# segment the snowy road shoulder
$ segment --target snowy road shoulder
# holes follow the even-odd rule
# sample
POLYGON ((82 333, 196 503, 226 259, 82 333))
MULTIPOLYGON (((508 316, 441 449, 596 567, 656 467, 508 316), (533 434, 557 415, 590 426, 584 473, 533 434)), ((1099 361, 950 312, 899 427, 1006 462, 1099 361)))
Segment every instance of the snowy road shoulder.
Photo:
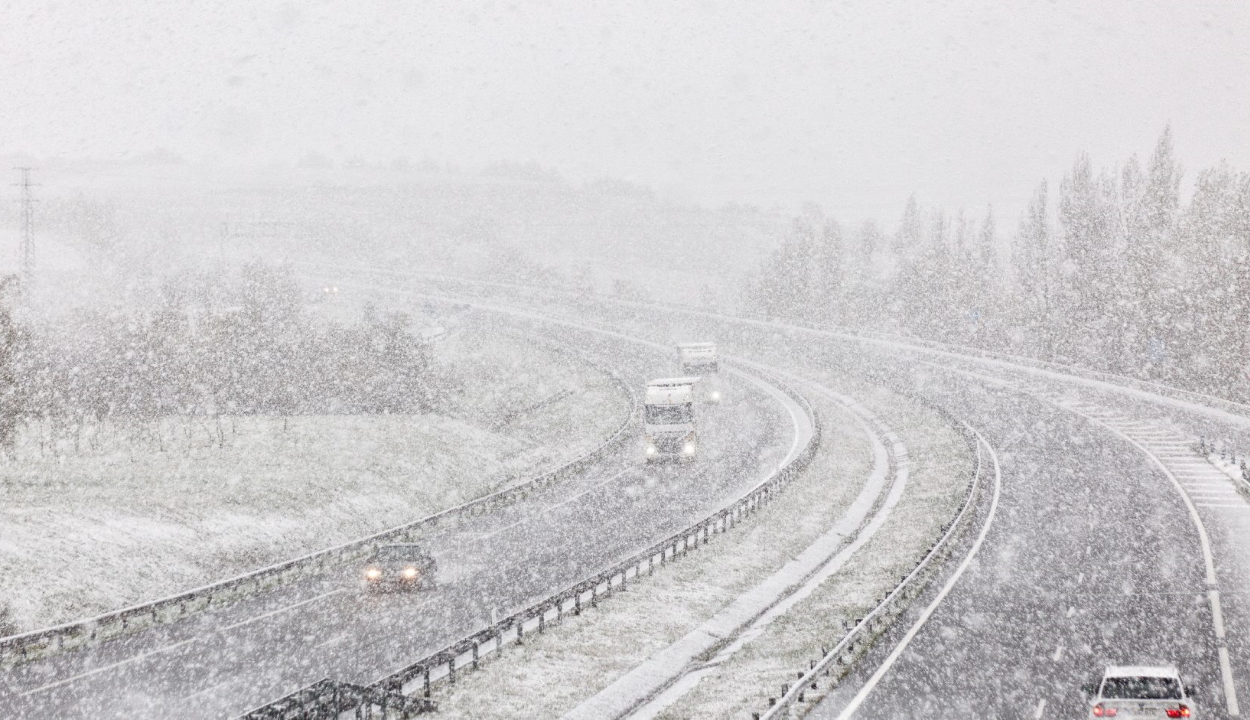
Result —
MULTIPOLYGON (((846 542, 846 537, 834 537, 828 532, 846 518, 849 510, 865 492, 874 464, 884 463, 884 447, 874 447, 855 417, 827 397, 812 397, 826 422, 826 444, 810 468, 758 516, 660 574, 601 604, 601 610, 565 620, 561 628, 549 628, 545 636, 531 638, 525 647, 489 662, 482 671, 460 678, 458 684, 435 689, 443 714, 455 717, 549 717, 565 713, 683 639, 722 612, 737 621, 706 625, 717 638, 710 647, 717 649, 786 594, 802 587, 802 580, 846 542), (751 609, 738 602, 788 565, 794 576, 782 586, 770 586, 771 597, 756 596, 757 605, 751 609), (809 552, 804 572, 796 571, 796 559, 809 552), (526 697, 524 708, 505 698, 526 697), (829 541, 819 548, 812 548, 822 537, 829 541)), ((685 652, 687 661, 672 663, 676 675, 690 667, 688 659, 709 648, 686 643, 695 653, 685 652)), ((655 677, 662 687, 673 679, 674 673, 655 677)), ((719 710, 697 709, 696 715, 720 716, 719 710)), ((882 488, 868 491, 879 508, 882 488)), ((740 699, 742 687, 736 688, 735 701, 740 699)), ((838 527, 844 533, 855 527, 838 527)))

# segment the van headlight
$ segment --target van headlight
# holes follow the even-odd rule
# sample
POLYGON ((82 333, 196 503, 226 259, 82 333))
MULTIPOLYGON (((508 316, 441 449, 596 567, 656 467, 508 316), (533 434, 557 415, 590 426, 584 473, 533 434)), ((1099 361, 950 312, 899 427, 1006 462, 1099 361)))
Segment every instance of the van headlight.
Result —
POLYGON ((372 580, 376 580, 380 578, 382 574, 381 570, 377 568, 370 568, 366 570, 365 575, 366 578, 372 580))

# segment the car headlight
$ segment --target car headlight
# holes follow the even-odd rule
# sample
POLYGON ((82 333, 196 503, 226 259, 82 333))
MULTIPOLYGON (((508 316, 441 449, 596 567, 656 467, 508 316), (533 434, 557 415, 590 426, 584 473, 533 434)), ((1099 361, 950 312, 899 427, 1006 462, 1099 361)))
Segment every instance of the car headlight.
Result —
POLYGON ((648 444, 645 448, 645 453, 648 455, 652 455, 656 454, 657 450, 656 446, 652 444, 648 444))
POLYGON ((409 567, 403 570, 403 577, 410 579, 415 578, 418 573, 416 569, 417 568, 409 567))
POLYGON ((695 444, 691 442, 687 442, 684 446, 684 450, 685 454, 689 455, 693 455, 696 450, 695 444))
POLYGON ((380 578, 382 574, 381 570, 377 568, 368 568, 365 573, 366 578, 371 580, 375 580, 380 578))
POLYGON ((712 391, 710 394, 710 399, 715 402, 721 400, 721 395, 720 391, 712 391))

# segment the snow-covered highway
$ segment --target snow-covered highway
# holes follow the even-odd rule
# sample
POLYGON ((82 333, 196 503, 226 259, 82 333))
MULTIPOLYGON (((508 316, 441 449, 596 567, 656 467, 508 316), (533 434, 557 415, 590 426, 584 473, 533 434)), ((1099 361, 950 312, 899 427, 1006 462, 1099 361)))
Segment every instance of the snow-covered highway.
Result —
MULTIPOLYGON (((755 359, 780 365, 858 367, 869 378, 925 399, 980 428, 1002 459, 1003 501, 978 557, 894 664, 848 717, 1068 717, 1081 714, 1087 702, 1081 690, 1110 663, 1175 663, 1197 689, 1204 716, 1239 716, 1238 694, 1250 689, 1250 594, 1250 504, 1188 447, 1200 437, 1227 439, 1234 447, 1250 448, 1250 421, 1226 409, 1063 373, 923 347, 898 339, 869 338, 703 312, 609 301, 596 306, 601 322, 626 326, 664 322, 709 335, 734 338, 739 347, 755 349, 755 359)), ((816 712, 818 717, 837 717, 912 624, 905 616, 816 712)), ((939 581, 910 610, 917 616, 942 585, 939 581)))
MULTIPOLYGON (((221 717, 240 713, 326 676, 367 683, 488 624, 493 614, 503 615, 682 528, 768 475, 812 427, 778 401, 779 393, 744 377, 734 380, 729 402, 706 444, 709 456, 693 467, 640 467, 637 442, 628 443, 586 471, 580 478, 561 483, 501 511, 472 518, 424 537, 446 574, 435 591, 419 599, 401 596, 363 597, 357 590, 357 568, 350 568, 239 602, 225 608, 82 650, 20 665, 6 674, 0 707, 6 717, 221 717)), ((671 355, 617 340, 608 348, 621 374, 638 385, 671 363, 671 355)), ((587 346, 602 342, 566 328, 563 339, 587 346)))
MULTIPOLYGON (((665 356, 659 351, 674 335, 713 336, 757 361, 791 370, 837 366, 938 407, 980 430, 1001 461, 1002 497, 992 524, 985 493, 973 524, 987 529, 977 555, 948 587, 942 573, 839 685, 808 696, 814 717, 1066 717, 1084 712, 1082 689, 1109 663, 1174 662, 1197 689, 1205 717, 1238 716, 1237 693, 1250 678, 1250 609, 1243 600, 1250 592, 1250 506, 1222 474, 1189 448, 1199 436, 1224 438, 1250 448, 1250 422, 1228 411, 1056 372, 907 343, 636 303, 571 302, 551 293, 434 284, 419 287, 421 298, 458 295, 528 322, 565 321, 560 332, 566 340, 643 338, 643 344, 616 354, 622 373, 640 383, 665 356)), ((155 629, 92 649, 21 666, 9 675, 9 707, 16 717, 124 715, 222 717, 327 676, 367 683, 529 601, 634 551, 649 539, 670 533, 755 482, 792 450, 803 431, 766 390, 739 381, 718 442, 725 451, 694 470, 637 467, 631 446, 596 465, 583 479, 564 483, 498 514, 490 514, 426 538, 452 574, 441 589, 418 603, 399 597, 360 599, 347 572, 284 589, 181 624, 155 629)), ((978 535, 967 533, 952 557, 960 559, 978 535)))

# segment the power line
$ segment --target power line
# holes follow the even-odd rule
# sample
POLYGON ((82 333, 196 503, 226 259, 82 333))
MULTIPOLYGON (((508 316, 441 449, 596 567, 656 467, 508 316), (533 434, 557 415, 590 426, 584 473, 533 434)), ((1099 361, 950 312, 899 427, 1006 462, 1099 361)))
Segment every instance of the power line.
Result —
POLYGON ((31 167, 15 167, 22 175, 22 181, 13 185, 22 188, 22 215, 23 231, 20 249, 21 282, 20 287, 22 295, 28 297, 33 288, 35 259, 34 244, 34 199, 31 189, 38 185, 30 181, 31 167))

